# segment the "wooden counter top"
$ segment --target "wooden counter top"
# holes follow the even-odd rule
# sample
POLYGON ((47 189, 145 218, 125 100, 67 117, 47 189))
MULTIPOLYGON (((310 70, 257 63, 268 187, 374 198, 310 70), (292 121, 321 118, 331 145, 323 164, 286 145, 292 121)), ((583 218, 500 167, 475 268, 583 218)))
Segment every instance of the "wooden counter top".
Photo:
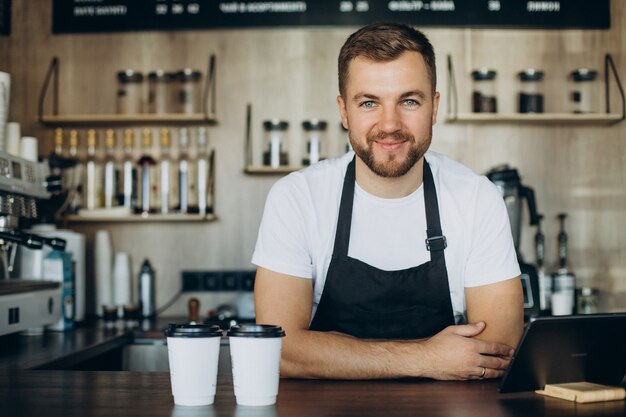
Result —
POLYGON ((502 417, 583 416, 626 416, 626 402, 620 401, 602 403, 580 404, 540 396, 533 393, 498 394, 496 381, 442 382, 404 380, 378 381, 337 381, 281 380, 277 405, 268 407, 236 407, 230 375, 219 375, 218 388, 215 404, 204 407, 175 407, 171 394, 169 373, 61 371, 0 371, 0 415, 8 417, 34 416, 61 417, 79 416, 224 417, 259 417, 388 416, 469 417, 473 416, 502 417))

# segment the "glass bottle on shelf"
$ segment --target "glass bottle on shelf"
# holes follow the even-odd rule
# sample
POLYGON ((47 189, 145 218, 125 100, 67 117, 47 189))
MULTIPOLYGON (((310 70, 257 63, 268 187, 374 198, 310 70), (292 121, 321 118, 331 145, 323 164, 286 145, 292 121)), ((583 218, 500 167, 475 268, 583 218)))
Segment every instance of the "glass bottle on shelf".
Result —
POLYGON ((137 170, 135 166, 135 161, 133 157, 134 139, 134 132, 131 128, 124 131, 123 145, 124 147, 122 165, 122 183, 120 188, 121 194, 119 200, 119 204, 132 210, 134 210, 137 206, 137 170))
POLYGON ((188 149, 189 143, 189 138, 187 128, 181 128, 179 132, 179 147, 178 170, 178 211, 184 214, 189 213, 189 183, 190 165, 188 149))
POLYGON ((316 163, 325 158, 325 154, 327 151, 327 146, 326 133, 327 123, 328 122, 316 119, 310 119, 312 120, 307 120, 302 123, 302 127, 306 133, 306 147, 303 155, 302 162, 303 165, 310 165, 316 163))
POLYGON ((270 120, 264 121, 263 125, 265 131, 263 148, 266 149, 263 155, 263 165, 273 168, 277 168, 289 165, 288 157, 286 132, 290 123, 275 119, 270 120))
POLYGON ((159 205, 161 214, 166 214, 170 213, 171 207, 171 193, 174 182, 172 181, 173 167, 173 162, 170 151, 171 142, 169 129, 163 128, 160 132, 160 142, 161 146, 158 167, 159 165, 159 188, 160 194, 159 205))
POLYGON ((58 157, 63 157, 64 150, 63 145, 63 129, 59 128, 56 128, 54 132, 54 145, 53 154, 58 157))
POLYGON ((118 173, 116 168, 115 151, 115 132, 111 129, 106 130, 105 143, 104 172, 104 183, 103 187, 104 203, 104 208, 111 208, 117 205, 117 195, 118 173))
POLYGON ((102 166, 101 162, 98 158, 96 149, 97 145, 97 138, 95 129, 90 129, 87 133, 87 155, 85 165, 85 181, 83 185, 84 194, 83 196, 84 208, 91 210, 102 207, 101 195, 102 179, 102 166))
POLYGON ((80 207, 82 207, 83 182, 84 162, 80 159, 78 149, 78 130, 72 129, 69 136, 68 157, 75 160, 76 164, 71 174, 67 174, 70 184, 67 189, 74 193, 70 200, 69 213, 76 213, 80 207))
POLYGON ((153 213, 156 211, 153 202, 153 194, 156 189, 155 180, 156 162, 151 154, 152 150, 152 133, 149 128, 142 131, 142 155, 137 163, 139 167, 141 180, 139 184, 140 188, 140 199, 138 211, 144 214, 153 213))
POLYGON ((200 127, 197 132, 197 141, 196 178, 196 189, 198 213, 202 215, 206 215, 208 211, 208 202, 207 198, 208 188, 208 177, 209 173, 208 168, 208 157, 209 159, 207 133, 206 128, 200 127))

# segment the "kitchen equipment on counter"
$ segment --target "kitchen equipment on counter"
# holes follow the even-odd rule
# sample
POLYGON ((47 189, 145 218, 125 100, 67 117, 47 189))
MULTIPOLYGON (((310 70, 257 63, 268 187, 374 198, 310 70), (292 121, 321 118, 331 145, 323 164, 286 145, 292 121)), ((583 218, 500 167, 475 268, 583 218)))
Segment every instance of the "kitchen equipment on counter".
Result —
POLYGON ((6 151, 7 131, 7 125, 9 113, 10 99, 10 90, 11 78, 9 73, 4 72, 0 72, 0 151, 6 151))
MULTIPOLYGON (((70 254, 72 259, 74 274, 74 294, 75 313, 74 320, 78 322, 85 320, 86 308, 86 271, 85 254, 86 250, 85 235, 76 232, 68 229, 58 229, 52 224, 39 224, 31 227, 26 232, 45 237, 57 237, 66 241, 66 252, 70 254)), ((31 279, 43 279, 43 261, 47 255, 51 252, 51 248, 45 246, 39 250, 34 250, 21 245, 19 252, 19 269, 21 277, 31 279)))
POLYGON ((289 124, 287 121, 283 121, 276 119, 263 121, 264 130, 263 141, 263 149, 265 149, 263 156, 263 165, 273 168, 277 168, 289 165, 288 148, 288 141, 286 135, 289 124))
POLYGON ((52 208, 39 203, 51 197, 51 190, 56 188, 61 178, 50 176, 48 164, 30 161, 0 151, 0 260, 2 264, 0 268, 0 335, 55 323, 60 315, 60 305, 61 295, 59 282, 17 279, 9 277, 14 265, 17 245, 24 245, 34 249, 41 249, 44 244, 60 250, 65 247, 65 240, 48 237, 44 237, 23 232, 20 227, 20 222, 36 221, 40 216, 40 207, 52 208))
POLYGON ((557 217, 560 223, 560 230, 558 236, 559 269, 557 271, 552 277, 553 281, 553 294, 562 293, 562 298, 567 298, 567 302, 573 309, 575 305, 575 296, 576 284, 575 275, 567 268, 568 258, 568 236, 565 227, 565 220, 567 216, 565 213, 561 213, 557 215, 557 217))
POLYGON ((597 77, 598 73, 595 69, 581 68, 572 71, 569 77, 572 83, 571 87, 570 100, 571 111, 574 113, 592 113, 599 112, 600 107, 600 86, 597 77))
POLYGON ((145 259, 140 270, 138 282, 139 284, 139 300, 141 316, 144 318, 152 317, 156 311, 155 273, 148 259, 145 259))
POLYGON ((316 163, 325 158, 325 156, 328 151, 328 143, 326 135, 327 122, 316 119, 303 121, 302 126, 305 133, 305 139, 306 143, 302 160, 302 164, 306 166, 316 163))
POLYGON ((524 293, 524 301, 525 315, 528 317, 533 317, 540 314, 540 302, 539 279, 536 267, 530 264, 524 262, 519 249, 521 228, 523 200, 526 200, 530 217, 530 225, 537 225, 539 221, 536 208, 534 190, 522 184, 521 179, 517 170, 506 165, 502 165, 492 169, 487 173, 487 177, 494 183, 500 192, 504 199, 511 227, 514 245, 516 250, 521 272, 521 277, 524 293))
POLYGON ((474 84, 472 96, 472 111, 476 113, 497 113, 496 83, 495 82, 497 72, 494 70, 484 68, 473 70, 471 74, 474 84))
POLYGON ((542 82, 545 72, 533 69, 527 69, 518 73, 518 77, 520 81, 520 86, 518 111, 521 113, 544 113, 544 97, 542 91, 542 82))
POLYGON ((141 114, 143 110, 144 84, 143 83, 144 77, 141 72, 130 69, 126 69, 117 73, 118 84, 117 97, 117 114, 134 115, 141 114))
POLYGON ((539 294, 540 310, 544 313, 548 313, 551 307, 551 297, 553 285, 552 276, 545 271, 545 237, 541 229, 541 220, 545 217, 541 214, 537 214, 537 230, 535 236, 535 247, 537 271, 539 282, 539 294))

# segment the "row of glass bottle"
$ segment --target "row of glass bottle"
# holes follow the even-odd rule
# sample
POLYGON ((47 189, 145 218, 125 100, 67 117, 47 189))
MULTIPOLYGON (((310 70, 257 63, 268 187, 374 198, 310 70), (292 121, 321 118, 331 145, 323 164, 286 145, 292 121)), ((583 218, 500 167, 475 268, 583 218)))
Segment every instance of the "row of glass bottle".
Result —
POLYGON ((196 130, 196 149, 195 156, 190 150, 190 131, 186 128, 178 129, 177 156, 172 153, 171 146, 172 142, 170 129, 160 129, 159 134, 159 158, 153 158, 153 130, 144 128, 141 133, 141 156, 137 159, 135 149, 135 132, 132 128, 123 131, 123 148, 122 157, 118 158, 116 144, 116 131, 109 129, 105 130, 104 147, 104 156, 98 152, 97 130, 89 129, 86 133, 86 155, 79 155, 79 131, 70 130, 67 151, 64 147, 64 133, 62 129, 55 129, 54 150, 55 155, 78 160, 74 177, 80 178, 76 196, 71 202, 70 211, 93 210, 104 208, 125 207, 131 212, 168 214, 173 213, 193 213, 206 214, 212 212, 210 173, 212 157, 209 153, 206 128, 201 127, 196 130))

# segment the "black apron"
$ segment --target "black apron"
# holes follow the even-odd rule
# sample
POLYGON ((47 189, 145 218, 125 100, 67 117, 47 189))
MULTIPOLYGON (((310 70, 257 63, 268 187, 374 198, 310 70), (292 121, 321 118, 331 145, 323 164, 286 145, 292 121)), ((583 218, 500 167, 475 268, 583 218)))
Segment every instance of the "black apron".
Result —
POLYGON ((403 270, 385 271, 348 256, 355 183, 355 159, 347 167, 343 187, 333 253, 327 274, 322 295, 310 327, 313 331, 335 331, 366 339, 412 339, 429 337, 454 323, 444 252, 447 245, 441 229, 436 191, 432 174, 428 163, 424 160, 423 182, 427 230, 426 246, 431 256, 430 262, 403 270))

